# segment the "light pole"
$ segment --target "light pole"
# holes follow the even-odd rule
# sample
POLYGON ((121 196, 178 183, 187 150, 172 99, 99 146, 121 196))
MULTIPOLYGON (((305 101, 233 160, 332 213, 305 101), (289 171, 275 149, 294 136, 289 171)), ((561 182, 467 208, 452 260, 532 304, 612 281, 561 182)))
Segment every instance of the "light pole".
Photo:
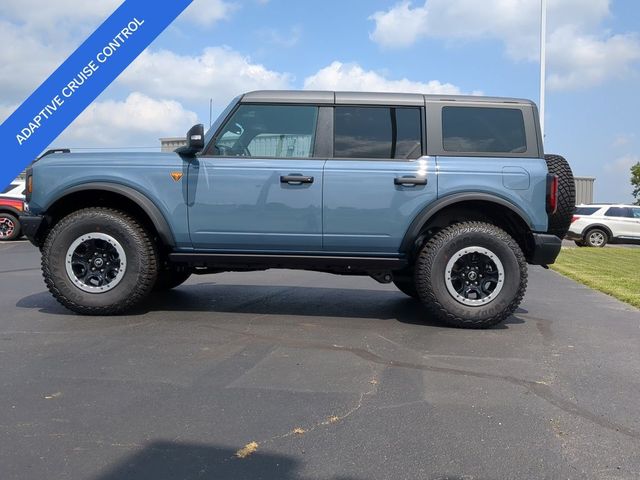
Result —
POLYGON ((542 138, 544 139, 545 131, 545 93, 546 71, 546 27, 547 5, 547 0, 541 0, 541 10, 540 33, 540 121, 542 138))

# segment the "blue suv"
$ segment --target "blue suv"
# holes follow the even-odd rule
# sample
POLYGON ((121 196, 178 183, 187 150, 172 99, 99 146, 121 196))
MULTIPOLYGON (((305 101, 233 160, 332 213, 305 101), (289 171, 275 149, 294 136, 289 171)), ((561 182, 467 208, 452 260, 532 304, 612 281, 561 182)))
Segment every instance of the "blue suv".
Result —
POLYGON ((50 291, 61 304, 80 314, 105 315, 125 312, 153 291, 177 287, 193 274, 290 268, 350 275, 367 275, 382 283, 394 283, 402 292, 423 302, 426 314, 458 327, 482 328, 497 324, 513 313, 523 298, 527 282, 527 263, 547 266, 555 260, 573 213, 574 197, 572 172, 562 156, 544 155, 536 104, 520 99, 409 94, 296 91, 256 91, 235 98, 205 135, 203 125, 196 125, 187 133, 187 145, 171 153, 109 153, 75 154, 65 150, 47 152, 27 170, 27 212, 21 219, 25 235, 41 249, 43 275, 50 291))

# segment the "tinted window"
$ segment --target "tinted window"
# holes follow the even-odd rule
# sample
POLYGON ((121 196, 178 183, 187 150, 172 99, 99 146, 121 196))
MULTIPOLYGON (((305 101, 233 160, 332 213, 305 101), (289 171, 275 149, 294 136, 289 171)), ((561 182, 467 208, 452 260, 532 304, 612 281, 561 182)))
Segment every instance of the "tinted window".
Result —
POLYGON ((443 147, 445 151, 460 152, 499 153, 523 153, 527 151, 525 129, 522 111, 518 109, 508 108, 462 107, 443 107, 442 114, 443 147))
POLYGON ((0 194, 5 194, 18 187, 19 185, 20 184, 15 184, 11 183, 13 184, 8 185, 0 194))
POLYGON ((633 216, 634 218, 639 219, 640 219, 640 208, 633 208, 632 210, 633 216))
POLYGON ((577 207, 575 213, 577 215, 591 215, 595 213, 595 212, 599 210, 599 207, 577 207))
POLYGON ((360 107, 336 107, 335 112, 335 133, 334 156, 338 158, 354 158, 415 159, 422 155, 420 108, 360 107))
POLYGON ((612 217, 632 217, 631 210, 632 209, 621 207, 610 207, 605 214, 605 216, 612 217))
POLYGON ((313 106, 279 105, 241 105, 223 127, 217 136, 212 154, 219 156, 243 156, 288 158, 293 157, 311 157, 313 152, 318 108, 313 106))

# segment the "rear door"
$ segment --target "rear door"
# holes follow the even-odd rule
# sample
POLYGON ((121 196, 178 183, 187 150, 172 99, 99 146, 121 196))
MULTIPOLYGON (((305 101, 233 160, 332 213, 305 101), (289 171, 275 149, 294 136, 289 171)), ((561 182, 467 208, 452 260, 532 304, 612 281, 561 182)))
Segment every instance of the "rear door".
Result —
POLYGON ((320 251, 322 243, 322 191, 324 159, 313 158, 319 107, 312 105, 240 104, 217 133, 210 150, 191 164, 189 174, 189 223, 192 242, 195 248, 204 249, 254 251, 320 251))
MULTIPOLYGON (((326 162, 324 179, 323 220, 324 228, 324 251, 366 254, 397 254, 404 235, 415 215, 427 204, 436 199, 437 185, 434 160, 424 156, 423 121, 423 110, 418 106, 373 106, 336 104, 334 114, 334 157, 326 162)), ((335 100, 340 103, 339 93, 335 100)))

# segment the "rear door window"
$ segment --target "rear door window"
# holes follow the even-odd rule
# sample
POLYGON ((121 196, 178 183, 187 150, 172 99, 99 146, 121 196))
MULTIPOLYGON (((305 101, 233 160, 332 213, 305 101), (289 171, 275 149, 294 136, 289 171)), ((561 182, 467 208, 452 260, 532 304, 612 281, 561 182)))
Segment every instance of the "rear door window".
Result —
POLYGON ((442 110, 443 149, 448 152, 499 154, 512 153, 525 153, 527 148, 525 124, 522 110, 515 108, 471 107, 444 106, 442 110))
POLYGON ((605 216, 610 217, 618 217, 631 218, 632 216, 631 209, 624 207, 610 207, 605 214, 605 216))
POLYGON ((335 107, 335 121, 334 158, 397 159, 416 159, 422 155, 422 141, 421 110, 417 108, 383 107, 335 107))

